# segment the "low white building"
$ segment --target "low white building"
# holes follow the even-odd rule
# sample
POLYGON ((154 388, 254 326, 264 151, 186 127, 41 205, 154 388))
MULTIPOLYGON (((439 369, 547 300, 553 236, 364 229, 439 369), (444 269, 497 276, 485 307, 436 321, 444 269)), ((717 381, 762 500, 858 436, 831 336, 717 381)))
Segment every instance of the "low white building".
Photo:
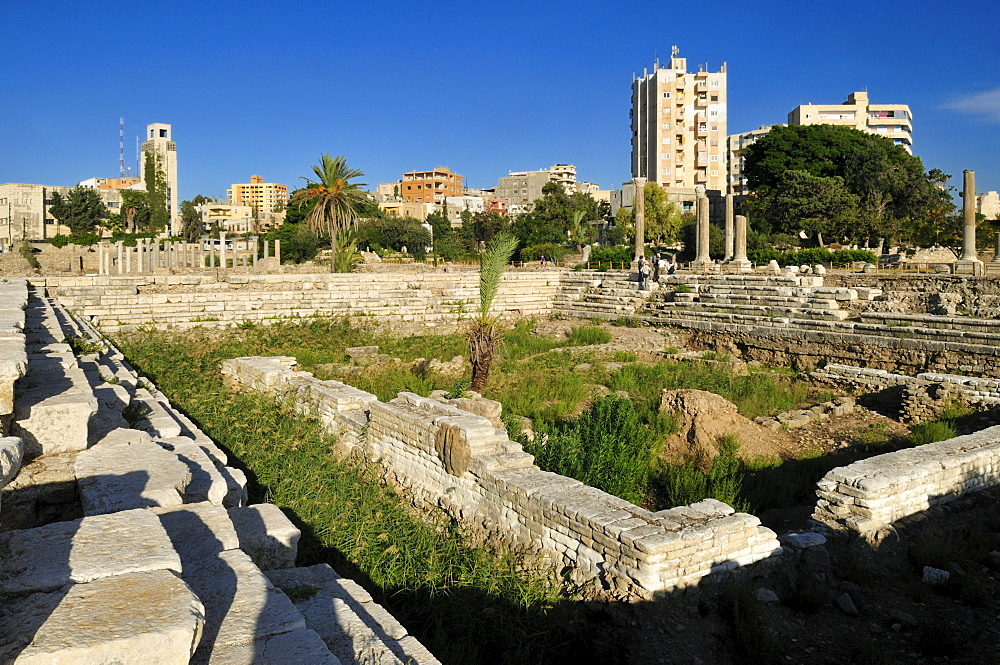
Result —
POLYGON ((462 226, 461 213, 467 210, 472 213, 482 213, 485 209, 485 199, 479 196, 474 196, 464 195, 462 196, 451 196, 445 198, 445 203, 447 207, 447 214, 452 227, 458 227, 462 226))

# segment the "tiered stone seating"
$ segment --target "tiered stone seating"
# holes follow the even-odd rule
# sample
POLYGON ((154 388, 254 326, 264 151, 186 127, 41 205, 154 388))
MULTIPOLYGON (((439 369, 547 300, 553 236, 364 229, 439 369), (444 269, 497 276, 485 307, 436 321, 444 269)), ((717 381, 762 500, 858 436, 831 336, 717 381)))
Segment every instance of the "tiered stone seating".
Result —
MULTIPOLYGON (((262 570, 291 569, 295 562, 299 531, 278 508, 269 504, 246 506, 245 476, 229 466, 226 454, 147 381, 139 378, 116 349, 50 299, 28 295, 23 280, 17 289, 0 286, 0 382, 18 380, 16 398, 0 416, 6 437, 0 437, 0 484, 5 501, 0 506, 0 663, 134 664, 319 665, 359 662, 370 645, 344 650, 362 617, 330 607, 330 616, 309 622, 323 627, 322 637, 262 570), (77 357, 66 338, 80 338, 77 357)), ((413 637, 376 634, 379 653, 405 653, 415 663, 437 663, 426 650, 408 649, 413 637)))
POLYGON ((648 282, 648 290, 643 291, 639 290, 635 275, 628 273, 604 272, 584 272, 581 277, 564 277, 562 290, 554 296, 553 313, 573 317, 611 319, 636 316, 659 287, 654 283, 648 282))

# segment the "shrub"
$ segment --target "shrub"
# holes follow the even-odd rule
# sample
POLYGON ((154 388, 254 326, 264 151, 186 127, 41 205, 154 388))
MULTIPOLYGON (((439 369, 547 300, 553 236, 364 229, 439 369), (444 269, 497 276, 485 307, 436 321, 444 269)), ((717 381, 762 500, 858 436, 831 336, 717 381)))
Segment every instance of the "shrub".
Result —
POLYGON ((642 424, 638 413, 630 400, 613 396, 597 398, 587 410, 575 420, 560 426, 549 427, 546 434, 525 445, 526 450, 535 456, 537 464, 543 469, 573 478, 633 503, 640 503, 646 497, 652 454, 650 430, 642 424))
POLYGON ((584 325, 571 327, 571 332, 568 341, 570 345, 579 346, 586 346, 600 344, 604 344, 610 341, 612 337, 611 333, 596 326, 584 325))
POLYGON ((957 434, 955 427, 949 423, 944 421, 931 421, 912 426, 910 430, 909 440, 915 446, 941 441, 954 438, 957 434))
POLYGON ((773 249, 761 249, 749 251, 748 258, 752 261, 759 264, 765 264, 772 260, 777 261, 780 266, 799 265, 812 265, 830 263, 851 263, 859 261, 870 263, 876 263, 878 259, 877 255, 870 251, 864 250, 830 250, 823 248, 809 248, 792 251, 780 251, 773 249))
POLYGON ((679 284, 674 287, 674 293, 693 293, 694 289, 690 285, 684 284, 679 284))
POLYGON ((41 266, 34 254, 34 248, 31 244, 24 242, 20 246, 19 253, 27 262, 31 268, 37 269, 41 266))
POLYGON ((539 259, 543 255, 550 261, 559 261, 563 259, 569 251, 566 247, 553 243, 543 243, 523 248, 520 251, 520 257, 522 261, 534 261, 539 259))
POLYGON ((738 495, 742 492, 743 466, 737 455, 740 444, 736 435, 727 435, 718 438, 719 453, 705 471, 706 461, 701 454, 690 454, 677 464, 662 464, 653 481, 658 492, 669 507, 687 505, 701 501, 707 498, 713 498, 729 505, 740 511, 748 509, 745 503, 738 495))

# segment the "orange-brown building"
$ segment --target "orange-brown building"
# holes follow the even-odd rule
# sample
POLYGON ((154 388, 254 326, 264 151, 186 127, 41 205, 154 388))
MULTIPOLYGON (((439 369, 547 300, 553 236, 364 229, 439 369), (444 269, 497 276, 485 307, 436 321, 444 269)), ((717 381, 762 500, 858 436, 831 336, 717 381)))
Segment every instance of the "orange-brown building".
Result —
POLYGON ((404 173, 399 184, 400 190, 399 194, 405 202, 428 203, 443 203, 446 197, 453 196, 462 196, 463 188, 463 176, 451 172, 449 168, 443 167, 438 167, 429 171, 417 171, 404 173))

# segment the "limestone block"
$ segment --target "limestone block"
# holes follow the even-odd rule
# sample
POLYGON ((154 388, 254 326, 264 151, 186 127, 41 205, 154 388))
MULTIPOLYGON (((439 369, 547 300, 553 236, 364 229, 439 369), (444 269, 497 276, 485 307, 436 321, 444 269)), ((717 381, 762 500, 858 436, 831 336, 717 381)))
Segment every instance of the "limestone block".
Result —
POLYGON ((18 437, 2 437, 0 440, 0 488, 6 486, 14 477, 20 468, 24 451, 24 446, 22 440, 18 437))
POLYGON ((285 595, 271 584, 245 553, 237 549, 222 552, 215 558, 202 560, 199 565, 184 572, 184 578, 206 607, 206 630, 192 663, 207 663, 216 649, 254 642, 294 630, 306 628, 305 621, 285 595))
POLYGON ((197 665, 202 662, 210 662, 210 665, 341 665, 341 661, 331 654, 323 641, 316 632, 308 629, 300 629, 277 635, 266 639, 258 640, 251 644, 242 644, 214 649, 209 661, 191 660, 192 665, 197 665))
POLYGON ((183 503, 183 494, 191 479, 189 468, 173 454, 152 442, 138 442, 129 444, 96 446, 80 453, 75 461, 75 470, 79 492, 85 515, 93 515, 137 508, 177 505, 183 503))
POLYGON ((247 480, 245 473, 241 470, 233 467, 224 466, 218 468, 227 483, 227 494, 223 501, 223 506, 227 508, 234 508, 243 506, 248 503, 247 480))
POLYGON ((149 442, 153 440, 147 432, 139 430, 127 428, 119 428, 109 432, 99 440, 92 445, 125 445, 134 443, 149 442))
POLYGON ((191 480, 185 489, 184 500, 189 503, 207 501, 217 505, 222 505, 229 491, 227 482, 216 466, 202 448, 189 439, 182 437, 174 437, 168 442, 160 439, 156 440, 157 444, 176 455, 178 459, 187 465, 191 474, 191 480))
POLYGON ((25 446, 25 456, 29 458, 62 452, 85 449, 88 444, 89 420, 97 411, 97 402, 93 395, 75 393, 53 394, 50 388, 30 390, 19 396, 15 404, 11 433, 22 438, 25 446))
POLYGON ((187 566, 199 565, 202 559, 214 558, 223 551, 237 549, 240 545, 239 538, 227 510, 207 502, 201 502, 161 508, 153 508, 148 511, 156 516, 167 534, 173 547, 187 566))
POLYGON ((119 575, 105 578, 86 584, 76 584, 56 592, 35 594, 0 604, 0 663, 16 662, 22 665, 187 665, 200 637, 205 620, 203 605, 182 580, 168 570, 119 575))
POLYGON ((37 528, 0 533, 0 550, 5 554, 0 560, 0 593, 18 593, 56 590, 68 582, 85 583, 108 576, 156 570, 171 570, 180 573, 181 561, 156 516, 145 510, 131 510, 112 514, 54 523, 37 528))
POLYGON ((76 481, 73 467, 78 452, 71 452, 37 458, 24 465, 17 474, 2 491, 5 508, 0 514, 0 531, 7 530, 32 528, 39 523, 39 505, 43 503, 50 507, 57 507, 62 504, 72 504, 76 498, 76 481))
POLYGON ((280 568, 290 568, 294 566, 297 553, 297 546, 301 533, 277 506, 270 504, 257 504, 249 506, 231 509, 229 515, 239 539, 239 547, 248 554, 257 566, 265 571, 280 568))

